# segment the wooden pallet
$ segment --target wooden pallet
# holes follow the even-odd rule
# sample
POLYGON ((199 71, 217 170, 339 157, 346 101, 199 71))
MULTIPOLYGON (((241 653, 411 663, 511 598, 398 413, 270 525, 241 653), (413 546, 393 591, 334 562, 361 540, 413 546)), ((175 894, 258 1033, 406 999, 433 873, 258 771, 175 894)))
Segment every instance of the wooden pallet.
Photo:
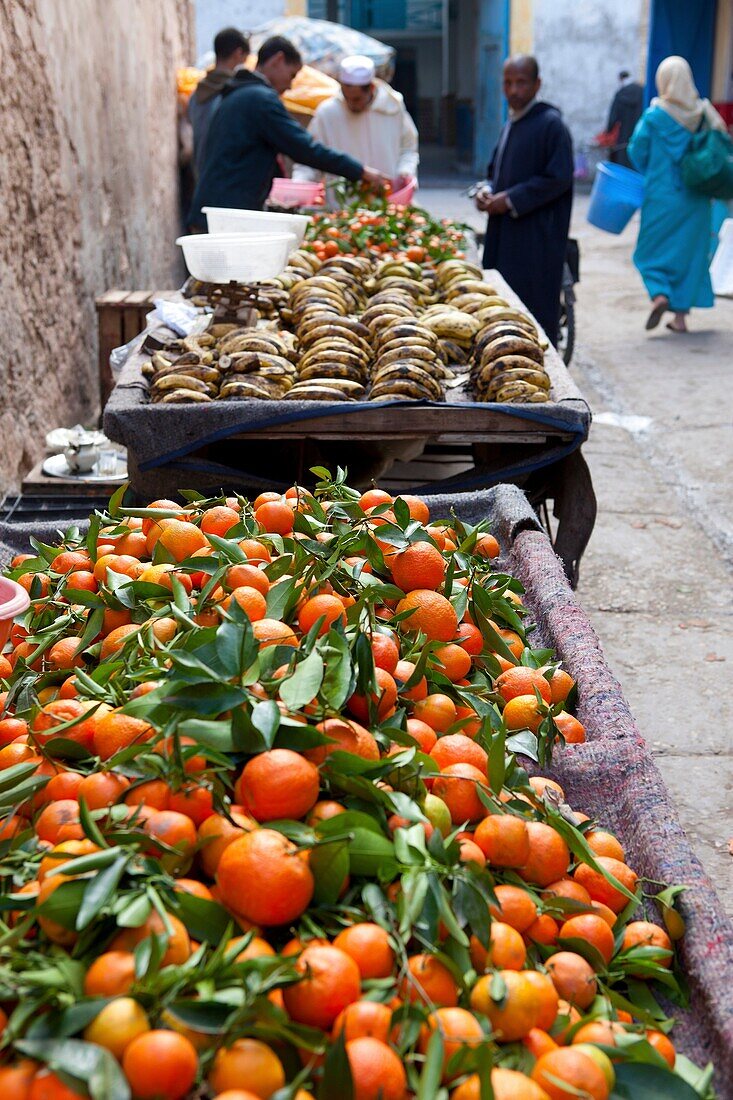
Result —
POLYGON ((153 299, 166 292, 154 291, 132 291, 112 289, 97 297, 95 303, 98 320, 98 367, 101 408, 105 405, 114 386, 114 382, 110 365, 110 355, 114 348, 125 345, 145 329, 145 317, 153 308, 153 299))

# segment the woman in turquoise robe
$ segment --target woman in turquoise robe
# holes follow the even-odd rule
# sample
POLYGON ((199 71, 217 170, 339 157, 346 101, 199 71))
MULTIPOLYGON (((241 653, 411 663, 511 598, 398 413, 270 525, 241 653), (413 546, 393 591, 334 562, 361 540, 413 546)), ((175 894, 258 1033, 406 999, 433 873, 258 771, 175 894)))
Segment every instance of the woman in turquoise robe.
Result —
POLYGON ((723 121, 709 102, 699 98, 688 63, 682 57, 669 57, 660 64, 655 78, 659 94, 639 120, 628 146, 628 155, 633 165, 644 175, 645 186, 640 229, 633 260, 643 279, 653 306, 646 325, 647 329, 656 328, 665 313, 671 311, 675 316, 666 328, 678 333, 687 332, 686 317, 691 308, 711 308, 714 303, 709 267, 711 223, 711 200, 688 189, 682 181, 681 162, 693 134, 703 125, 713 128, 725 128, 723 121))

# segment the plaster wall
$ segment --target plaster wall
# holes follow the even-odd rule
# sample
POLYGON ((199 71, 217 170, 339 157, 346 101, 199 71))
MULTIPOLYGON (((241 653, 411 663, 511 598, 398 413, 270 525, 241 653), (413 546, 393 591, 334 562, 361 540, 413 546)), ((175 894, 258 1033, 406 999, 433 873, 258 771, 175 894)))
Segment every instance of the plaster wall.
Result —
POLYGON ((0 493, 19 482, 22 474, 43 454, 43 435, 51 427, 95 420, 98 408, 95 296, 112 287, 139 289, 177 285, 182 274, 175 239, 179 231, 175 69, 187 59, 191 45, 190 0, 0 0, 0 55, 3 59, 3 80, 0 86, 0 295, 3 307, 0 335, 0 385, 1 401, 0 493))
POLYGON ((542 97, 560 107, 577 146, 589 143, 595 134, 604 129, 611 100, 618 86, 617 77, 620 69, 628 69, 634 78, 644 81, 642 40, 645 36, 645 0, 534 0, 534 28, 532 48, 540 63, 543 82, 542 97))

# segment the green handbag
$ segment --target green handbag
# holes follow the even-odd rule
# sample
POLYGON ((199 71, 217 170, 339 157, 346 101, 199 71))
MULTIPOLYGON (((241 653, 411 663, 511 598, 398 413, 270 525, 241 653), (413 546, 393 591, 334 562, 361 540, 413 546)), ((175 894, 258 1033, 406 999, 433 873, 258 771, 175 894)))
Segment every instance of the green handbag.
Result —
POLYGON ((688 148, 681 161, 682 180, 689 189, 710 198, 726 200, 733 199, 733 142, 728 134, 718 130, 707 129, 699 131, 692 136, 688 148))

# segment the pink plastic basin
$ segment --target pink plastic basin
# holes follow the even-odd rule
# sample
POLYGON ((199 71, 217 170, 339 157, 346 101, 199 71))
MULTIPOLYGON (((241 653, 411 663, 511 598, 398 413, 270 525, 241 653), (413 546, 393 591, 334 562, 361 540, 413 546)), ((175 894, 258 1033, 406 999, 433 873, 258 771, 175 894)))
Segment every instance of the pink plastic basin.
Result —
POLYGON ((23 587, 10 579, 0 577, 0 653, 9 637, 13 619, 24 612, 30 606, 30 597, 23 587))
POLYGON ((398 206, 409 206, 414 196, 417 185, 417 179, 411 179, 405 186, 400 189, 393 191, 389 197, 389 202, 398 206))
POLYGON ((274 179, 268 201, 274 205, 283 206, 306 206, 321 205, 324 200, 324 187, 322 183, 279 177, 274 179))

